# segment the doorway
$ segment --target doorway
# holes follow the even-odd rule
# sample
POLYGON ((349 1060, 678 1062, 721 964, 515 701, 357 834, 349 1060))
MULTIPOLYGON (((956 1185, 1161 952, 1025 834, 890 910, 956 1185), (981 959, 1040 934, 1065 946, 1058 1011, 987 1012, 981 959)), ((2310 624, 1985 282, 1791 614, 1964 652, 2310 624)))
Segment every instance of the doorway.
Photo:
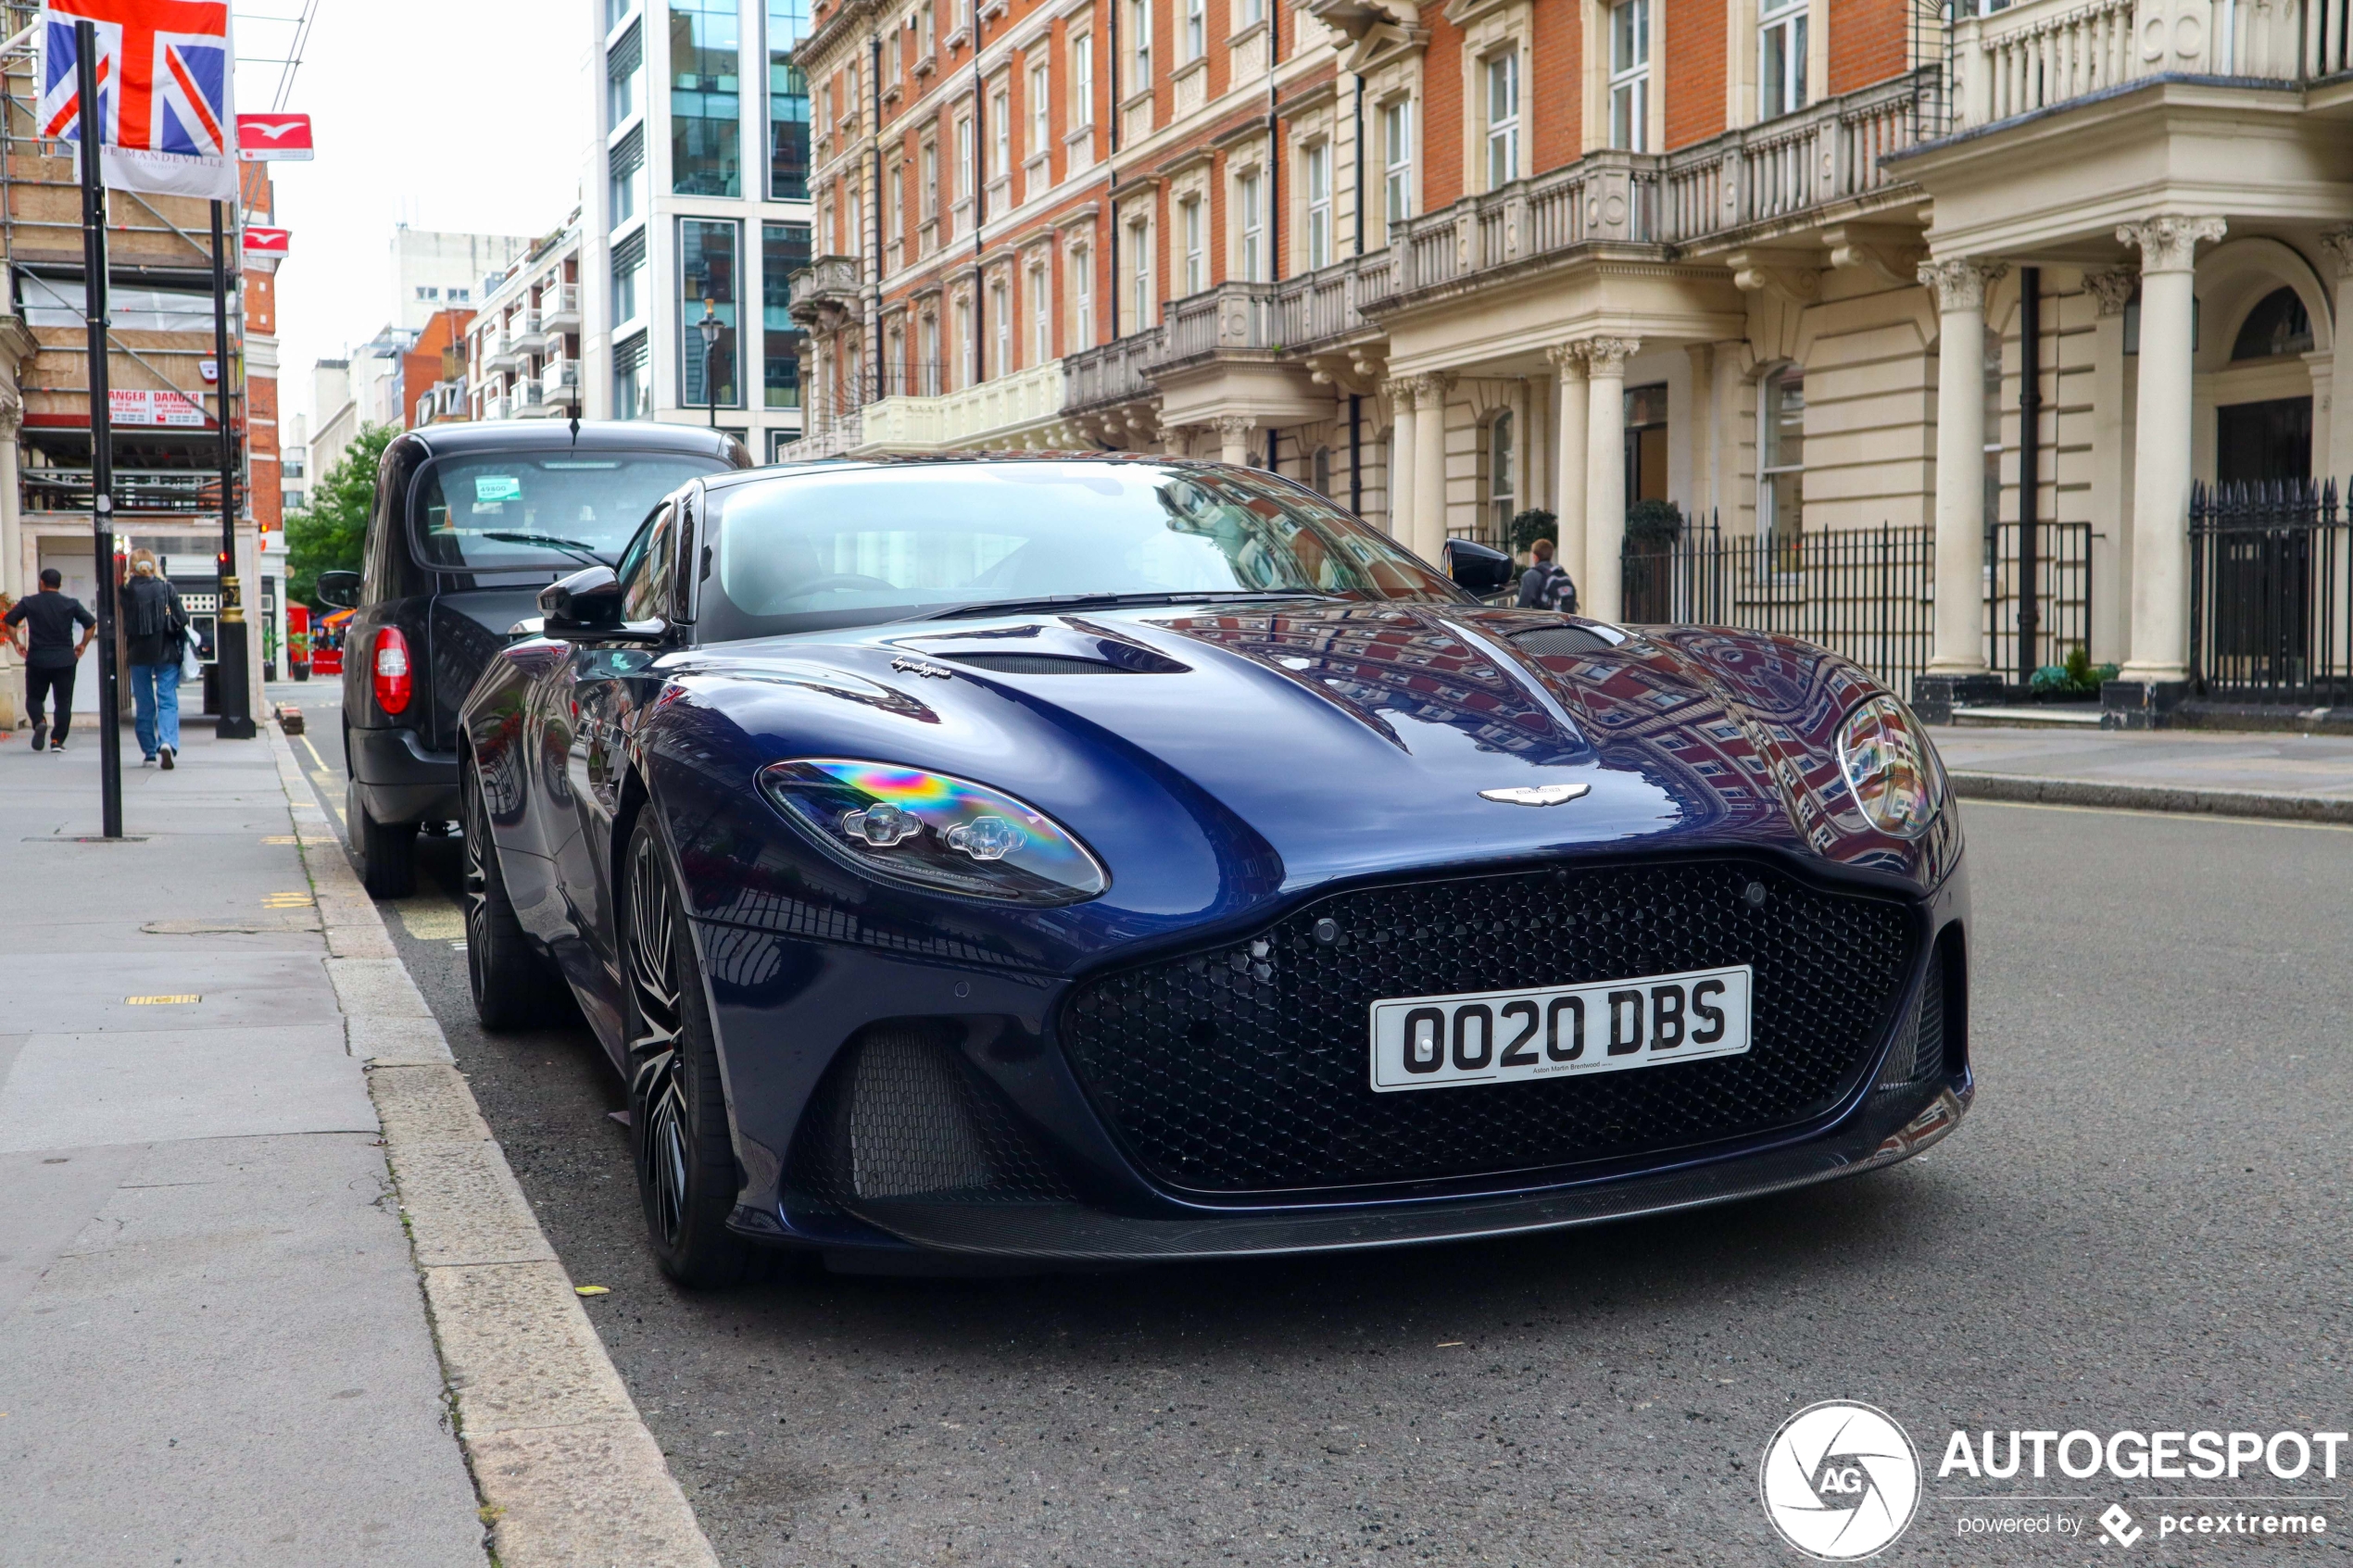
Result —
POLYGON ((2310 471, 2313 399, 2304 396, 2224 406, 2217 408, 2216 481, 2222 484, 2308 479, 2310 471))
POLYGON ((2291 485, 2300 492, 2309 479, 2313 399, 2304 396, 2218 407, 2216 472, 2221 514, 2243 516, 2257 526, 2233 527, 2215 534, 2211 643, 2224 668, 2273 684, 2297 684, 2303 677, 2312 583, 2312 535, 2309 528, 2276 526, 2300 512, 2292 503, 2277 516, 2263 511, 2266 500, 2245 493, 2257 486, 2291 485))

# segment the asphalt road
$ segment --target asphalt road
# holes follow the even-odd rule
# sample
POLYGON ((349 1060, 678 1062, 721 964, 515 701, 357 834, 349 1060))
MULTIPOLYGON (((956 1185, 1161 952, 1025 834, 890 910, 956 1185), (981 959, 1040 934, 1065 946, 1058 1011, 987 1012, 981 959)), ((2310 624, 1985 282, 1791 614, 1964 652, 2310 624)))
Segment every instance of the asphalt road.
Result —
MULTIPOLYGON (((2353 983, 2341 935, 2353 922, 2353 834, 2344 830, 1973 803, 1967 807, 1975 897, 1977 1110, 1946 1145, 1894 1171, 1772 1199, 1536 1240, 1345 1258, 979 1282, 798 1276, 719 1296, 686 1296, 660 1278, 642 1249, 618 1085, 582 1025, 489 1038, 472 1021, 454 903, 456 844, 427 843, 428 891, 387 921, 574 1281, 610 1286, 588 1310, 724 1561, 731 1565, 1793 1562, 1757 1502, 1759 1453, 1787 1416, 1826 1398, 1870 1401, 1906 1427, 1930 1469, 1917 1520, 1881 1562, 2221 1562, 2276 1552, 2319 1563, 2353 1556, 2348 1480, 1978 1482, 1934 1473, 1951 1430, 2343 1430, 2353 1416, 2346 1107, 2353 1102, 2353 983), (2326 1537, 2244 1542, 2158 1536, 2158 1499, 2260 1497, 2330 1517, 2326 1537), (2073 1521, 2082 1535, 1962 1535, 1963 1519, 2073 1521), (2098 1513, 2120 1501, 2147 1531, 2130 1552, 2099 1538, 2098 1513)), ((312 717, 322 795, 342 804, 331 690, 285 687, 312 717)))

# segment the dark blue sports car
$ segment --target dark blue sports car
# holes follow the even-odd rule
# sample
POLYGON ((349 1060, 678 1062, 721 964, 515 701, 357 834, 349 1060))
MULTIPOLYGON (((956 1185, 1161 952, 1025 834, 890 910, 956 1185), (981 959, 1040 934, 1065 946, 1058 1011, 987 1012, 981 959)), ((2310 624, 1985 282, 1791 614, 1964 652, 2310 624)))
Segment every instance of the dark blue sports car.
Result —
POLYGON ((485 1026, 534 1022, 567 985, 628 1082, 638 1175, 654 1248, 678 1279, 724 1284, 763 1245, 822 1249, 836 1266, 894 1269, 935 1256, 1099 1262, 1361 1248, 1541 1230, 1779 1191, 1902 1160, 1951 1131, 1969 1102, 1963 837, 1934 749, 1904 707, 1850 662, 1790 639, 1697 627, 1633 630, 1481 603, 1511 570, 1495 551, 1450 546, 1451 581, 1304 486, 1242 467, 1114 456, 836 463, 707 477, 663 502, 620 562, 563 580, 474 688, 462 721, 470 969, 485 1026))

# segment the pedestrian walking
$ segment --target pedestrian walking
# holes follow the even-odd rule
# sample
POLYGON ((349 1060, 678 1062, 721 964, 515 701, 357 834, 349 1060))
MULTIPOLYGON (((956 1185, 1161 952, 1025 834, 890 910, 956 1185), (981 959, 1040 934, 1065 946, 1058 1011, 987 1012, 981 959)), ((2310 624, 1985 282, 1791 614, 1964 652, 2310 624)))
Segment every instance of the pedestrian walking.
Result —
POLYGON ((173 769, 180 744, 179 695, 189 618, 176 588, 160 575, 156 559, 142 548, 132 555, 132 575, 122 589, 122 610, 127 646, 127 660, 135 709, 135 732, 145 763, 158 763, 165 771, 173 769))
POLYGON ((11 645, 26 663, 27 703, 31 721, 31 750, 55 752, 64 750, 69 724, 76 665, 95 634, 96 620, 80 601, 62 593, 62 573, 51 567, 40 571, 38 591, 16 603, 4 618, 11 645), (55 723, 53 732, 44 726, 43 715, 44 696, 54 701, 55 723), (23 628, 24 641, 18 640, 17 628, 23 628), (73 635, 76 625, 82 630, 78 643, 73 635))
POLYGON ((1565 569, 1554 560, 1555 547, 1554 540, 1539 538, 1531 546, 1532 564, 1521 578, 1516 607, 1561 610, 1575 614, 1578 601, 1576 586, 1565 569))

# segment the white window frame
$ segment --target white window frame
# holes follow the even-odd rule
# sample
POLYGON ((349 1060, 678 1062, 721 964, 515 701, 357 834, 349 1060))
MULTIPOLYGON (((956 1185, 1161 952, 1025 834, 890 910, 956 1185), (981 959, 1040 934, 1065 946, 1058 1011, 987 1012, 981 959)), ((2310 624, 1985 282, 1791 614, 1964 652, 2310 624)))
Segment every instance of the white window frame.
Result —
POLYGON ((1758 9, 1757 81, 1759 119, 1770 119, 1803 109, 1808 101, 1809 0, 1761 0, 1758 9), (1780 57, 1780 70, 1772 69, 1777 52, 1780 57))
POLYGON ((1033 262, 1027 270, 1033 333, 1033 365, 1042 365, 1052 359, 1051 327, 1051 302, 1047 266, 1042 262, 1033 262))
POLYGON ((1414 100, 1407 96, 1381 106, 1378 121, 1383 164, 1384 224, 1392 229, 1413 216, 1414 134, 1414 100))
POLYGON ((1239 172, 1235 181, 1236 233, 1236 274, 1242 282, 1259 282, 1264 269, 1264 182, 1262 171, 1254 168, 1239 172))
POLYGON ((1047 62, 1040 61, 1030 65, 1028 76, 1031 145, 1025 149, 1026 157, 1045 155, 1051 151, 1051 71, 1047 62))
POLYGON ((1094 98, 1092 33, 1080 33, 1071 43, 1071 84, 1073 98, 1072 126, 1074 131, 1093 125, 1094 98))
POLYGON ((1490 420, 1485 477, 1490 512, 1496 543, 1508 549, 1509 525, 1517 506, 1517 445, 1522 435, 1512 409, 1499 410, 1490 420))
POLYGON ((1008 178, 1011 165, 1011 124, 1010 86, 1000 86, 990 96, 991 133, 990 154, 991 161, 990 177, 992 182, 1008 178))
POLYGON ((1070 250, 1068 262, 1072 282, 1071 295, 1072 323, 1071 345, 1075 353, 1093 346, 1091 248, 1083 243, 1070 250))
POLYGON ((1487 56, 1481 63, 1481 101, 1486 119, 1484 137, 1486 190, 1494 191, 1518 178, 1521 167, 1520 134, 1522 120, 1519 52, 1516 44, 1487 56))
POLYGON ((1758 419, 1757 517, 1760 535, 1771 539, 1777 556, 1790 548, 1803 533, 1804 417, 1804 366, 1787 362, 1773 369, 1759 383, 1758 419), (1783 461, 1776 428, 1791 383, 1795 383, 1799 402, 1799 449, 1794 462, 1783 461), (1783 520, 1778 481, 1785 477, 1794 480, 1798 491, 1795 518, 1783 520))
POLYGON ((1183 282, 1185 297, 1199 294, 1207 287, 1207 271, 1205 253, 1205 202, 1200 194, 1190 194, 1179 201, 1180 232, 1183 248, 1183 282))
POLYGON ((1314 271, 1330 264, 1333 257, 1331 182, 1332 148, 1328 141, 1317 141, 1303 148, 1302 161, 1302 186, 1305 203, 1303 236, 1306 270, 1314 271))
POLYGON ((974 120, 972 114, 963 114, 955 118, 955 164, 952 186, 955 201, 961 204, 972 196, 973 164, 975 151, 974 120))
POLYGON ((1184 55, 1188 61, 1201 58, 1206 52, 1206 0, 1184 0, 1184 55))
POLYGON ((975 319, 975 303, 970 296, 958 298, 955 305, 959 361, 957 384, 959 388, 970 387, 977 382, 977 325, 975 319))
POLYGON ((924 357, 918 367, 917 388, 921 395, 937 395, 941 393, 942 356, 940 327, 937 312, 927 311, 921 317, 919 337, 920 349, 924 357))
POLYGON ((903 248, 905 238, 905 218, 904 209, 905 180, 904 168, 894 166, 890 172, 887 234, 887 239, 889 246, 903 248))
POLYGON ((1151 87, 1151 0, 1127 0, 1131 40, 1129 62, 1130 75, 1126 95, 1132 96, 1147 91, 1151 87))
POLYGON ((991 281, 988 287, 988 303, 995 338, 995 373, 1001 376, 1014 369, 1011 363, 1014 340, 1010 292, 1007 282, 1001 278, 991 281))
POLYGON ((1148 219, 1139 218, 1126 224, 1126 237, 1130 257, 1130 302, 1132 314, 1128 326, 1129 332, 1146 331, 1151 324, 1153 314, 1151 231, 1148 219))
POLYGON ((1607 17, 1609 72, 1608 85, 1609 145, 1622 150, 1647 151, 1650 108, 1652 31, 1652 0, 1618 0, 1607 17))

